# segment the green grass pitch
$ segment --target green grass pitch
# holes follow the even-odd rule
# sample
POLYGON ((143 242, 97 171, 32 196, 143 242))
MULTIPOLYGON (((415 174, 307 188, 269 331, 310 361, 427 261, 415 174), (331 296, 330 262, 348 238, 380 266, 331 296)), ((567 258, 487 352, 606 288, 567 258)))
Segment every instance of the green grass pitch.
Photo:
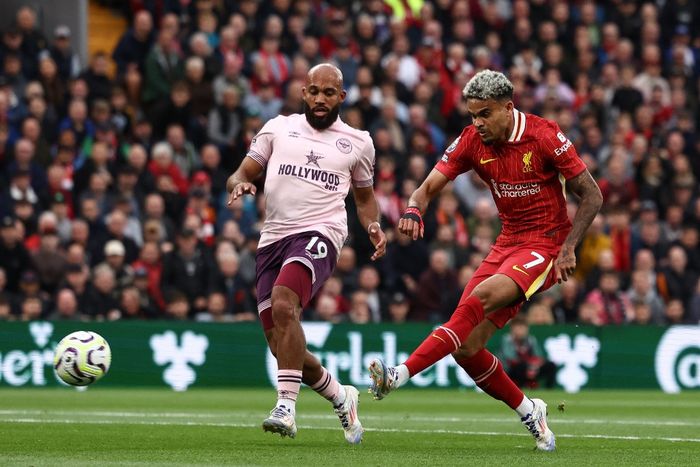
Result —
POLYGON ((288 439, 262 432, 260 425, 275 401, 274 389, 196 390, 178 394, 168 390, 104 389, 97 385, 83 392, 72 389, 0 389, 0 465, 42 466, 173 465, 302 465, 306 466, 481 465, 597 465, 700 465, 700 399, 698 391, 673 396, 651 391, 587 391, 576 395, 548 390, 533 394, 549 402, 550 425, 557 436, 557 452, 550 453, 532 451, 535 443, 506 406, 472 390, 402 390, 381 401, 373 401, 368 393, 361 394, 360 415, 366 430, 362 445, 347 446, 338 421, 329 404, 307 388, 303 389, 297 407, 298 438, 288 439), (565 401, 565 412, 558 411, 556 406, 565 401))

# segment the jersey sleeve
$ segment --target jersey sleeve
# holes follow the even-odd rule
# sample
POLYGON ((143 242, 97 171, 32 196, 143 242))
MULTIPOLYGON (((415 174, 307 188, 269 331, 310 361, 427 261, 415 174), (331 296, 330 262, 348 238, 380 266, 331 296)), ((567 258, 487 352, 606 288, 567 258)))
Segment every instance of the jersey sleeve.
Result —
POLYGON ((278 118, 274 118, 265 123, 261 129, 252 140, 250 146, 246 155, 256 161, 265 169, 273 151, 274 131, 278 118))
POLYGON ((556 170, 568 180, 582 173, 587 168, 579 156, 573 144, 563 133, 557 124, 553 122, 548 122, 543 130, 540 142, 541 147, 545 155, 550 159, 556 170))
POLYGON ((472 167, 468 157, 469 146, 468 142, 470 138, 464 132, 454 140, 445 150, 439 161, 436 164, 434 168, 443 174, 451 180, 454 180, 457 176, 470 170, 472 167))
POLYGON ((352 171, 352 185, 358 188, 369 187, 373 186, 374 182, 373 177, 374 173, 375 153, 375 149, 371 137, 364 138, 365 145, 360 154, 359 160, 352 171))

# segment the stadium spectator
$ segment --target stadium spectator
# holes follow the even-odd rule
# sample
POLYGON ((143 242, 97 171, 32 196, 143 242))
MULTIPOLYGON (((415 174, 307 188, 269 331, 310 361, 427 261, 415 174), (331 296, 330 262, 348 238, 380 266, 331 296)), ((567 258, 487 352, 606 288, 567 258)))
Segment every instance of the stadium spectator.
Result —
POLYGON ((224 294, 219 292, 212 292, 208 294, 206 312, 201 312, 195 315, 195 320, 206 322, 232 322, 236 321, 235 317, 236 316, 226 312, 227 305, 226 302, 226 298, 224 294))
POLYGON ((11 216, 4 216, 0 225, 0 266, 4 271, 7 280, 6 289, 11 293, 15 293, 19 292, 19 284, 21 273, 26 270, 31 266, 31 258, 21 239, 20 234, 17 228, 17 222, 11 216))
POLYGON ((509 322, 509 333, 503 335, 500 348, 499 357, 503 362, 507 373, 520 388, 538 388, 541 381, 544 387, 553 388, 556 374, 556 366, 552 362, 547 360, 543 351, 536 337, 530 334, 528 323, 523 317, 517 316, 509 322))
POLYGON ((369 321, 377 323, 381 321, 382 311, 387 308, 387 297, 379 291, 381 279, 377 270, 373 265, 366 265, 359 269, 358 280, 358 290, 363 291, 366 295, 366 300, 370 314, 369 321))
POLYGON ((406 322, 408 318, 410 309, 410 303, 407 297, 402 292, 396 292, 390 297, 387 307, 387 312, 385 317, 383 320, 391 323, 400 324, 406 322))
POLYGON ((189 299, 185 294, 176 290, 172 290, 167 293, 166 298, 165 317, 174 320, 187 320, 190 316, 190 312, 191 308, 189 299))
POLYGON ((32 254, 33 267, 39 276, 41 283, 42 289, 51 294, 55 291, 61 280, 65 271, 66 263, 65 255, 60 246, 55 216, 50 211, 46 211, 40 216, 44 219, 52 219, 48 222, 40 222, 38 243, 37 248, 32 254))
POLYGON ((144 81, 143 96, 144 104, 148 106, 163 98, 167 97, 171 90, 172 85, 183 78, 183 66, 181 58, 178 52, 174 33, 171 30, 163 29, 158 32, 156 42, 149 52, 145 60, 144 67, 144 81))
POLYGON ((562 283, 559 288, 560 295, 559 299, 554 302, 552 311, 555 321, 560 324, 577 322, 578 316, 578 308, 581 298, 580 282, 574 276, 569 278, 566 282, 562 283))
POLYGON ((56 298, 55 309, 48 315, 47 319, 54 320, 81 320, 81 315, 78 301, 74 292, 69 288, 64 288, 57 291, 56 298))
POLYGON ((351 294, 350 303, 350 308, 347 314, 348 320, 350 323, 357 324, 366 324, 372 322, 372 312, 370 307, 368 294, 364 291, 360 289, 351 294))
MULTIPOLYGON (((649 323, 662 324, 663 320, 664 304, 661 298, 656 291, 653 280, 647 272, 647 271, 639 269, 632 272, 631 279, 631 285, 627 292, 628 297, 635 307, 642 304, 648 308, 643 313, 650 315, 644 321, 645 324, 649 323)), ((635 321, 641 320, 635 313, 635 321)))
POLYGON ((106 264, 100 264, 93 269, 92 286, 88 292, 86 300, 86 310, 92 318, 111 320, 118 319, 120 315, 118 301, 115 276, 111 267, 106 264))
POLYGON ((119 298, 120 314, 118 319, 147 319, 155 316, 155 311, 150 306, 150 302, 142 297, 143 292, 135 286, 131 285, 124 288, 120 291, 119 298))
POLYGON ((216 257, 217 268, 215 270, 213 278, 210 282, 209 288, 210 294, 209 300, 211 301, 211 296, 213 292, 222 294, 225 299, 224 313, 235 321, 256 321, 255 304, 248 285, 242 278, 239 273, 239 256, 235 250, 224 252, 219 252, 216 257))
POLYGON ((668 325, 677 325, 685 323, 685 310, 684 305, 682 300, 678 299, 671 299, 667 304, 665 310, 664 323, 668 325))
POLYGON ((322 321, 337 324, 344 321, 344 316, 338 311, 338 303, 334 297, 325 293, 321 293, 316 300, 316 302, 310 315, 311 320, 322 321))
POLYGON ((51 57, 57 65, 59 75, 64 81, 77 77, 81 71, 81 65, 80 58, 77 53, 73 50, 71 43, 71 31, 69 27, 65 25, 59 25, 54 29, 52 45, 48 48, 51 57))
POLYGON ((537 301, 532 302, 527 309, 526 320, 529 325, 550 325, 555 323, 555 319, 551 308, 544 298, 540 297, 537 301))
POLYGON ((449 264, 449 257, 446 251, 438 249, 430 254, 429 268, 420 275, 413 293, 410 315, 412 319, 422 321, 439 322, 446 318, 455 305, 453 301, 456 295, 457 285, 457 278, 456 271, 449 264))
POLYGON ((229 86, 222 90, 219 104, 210 111, 208 117, 208 137, 210 141, 218 146, 220 150, 233 157, 233 145, 241 131, 244 117, 244 112, 241 106, 241 99, 240 92, 235 86, 229 86))
MULTIPOLYGON (((206 306, 206 300, 207 286, 213 271, 212 262, 208 249, 198 241, 195 230, 187 228, 179 232, 177 236, 175 249, 163 257, 160 286, 163 291, 164 296, 172 295, 174 291, 185 296, 189 302, 188 313, 190 309, 198 311, 203 310, 206 306)), ((174 305, 178 311, 177 316, 181 316, 179 305, 174 305)))
POLYGON ((626 293, 621 290, 619 275, 614 271, 608 270, 602 272, 599 277, 598 286, 588 293, 584 301, 596 306, 596 313, 598 317, 597 322, 604 325, 609 324, 624 324, 634 319, 632 303, 626 293))
POLYGON ((682 305, 687 307, 694 292, 698 277, 698 275, 687 268, 687 256, 683 248, 677 245, 670 248, 668 254, 668 266, 661 268, 657 277, 657 286, 660 294, 667 305, 674 299, 680 300, 682 305))
POLYGON ((0 321, 8 321, 14 318, 10 301, 6 296, 0 296, 0 321))
POLYGON ((86 264, 72 263, 70 261, 66 267, 65 275, 65 279, 58 288, 69 288, 74 294, 78 303, 78 309, 84 319, 89 319, 89 302, 91 293, 90 288, 90 276, 89 269, 86 264))
POLYGON ((41 319, 43 316, 45 304, 43 300, 37 296, 28 296, 23 298, 20 305, 20 321, 32 321, 41 319))
POLYGON ((16 24, 19 32, 22 36, 22 52, 28 57, 36 57, 40 51, 46 49, 47 43, 46 38, 37 25, 37 15, 35 10, 29 6, 21 6, 16 13, 16 24))

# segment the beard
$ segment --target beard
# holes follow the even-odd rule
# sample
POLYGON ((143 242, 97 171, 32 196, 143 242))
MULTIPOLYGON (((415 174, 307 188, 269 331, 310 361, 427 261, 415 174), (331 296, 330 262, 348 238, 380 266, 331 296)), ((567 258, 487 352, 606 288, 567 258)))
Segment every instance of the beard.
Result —
POLYGON ((326 129, 332 125, 338 117, 340 109, 339 104, 329 110, 325 116, 321 117, 316 116, 306 102, 304 102, 303 107, 306 119, 309 124, 314 128, 318 130, 322 130, 326 129))

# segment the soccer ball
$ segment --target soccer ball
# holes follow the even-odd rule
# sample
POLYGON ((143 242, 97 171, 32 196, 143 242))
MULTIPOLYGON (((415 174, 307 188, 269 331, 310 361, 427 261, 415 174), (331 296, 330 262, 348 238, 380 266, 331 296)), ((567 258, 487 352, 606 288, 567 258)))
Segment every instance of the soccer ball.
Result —
POLYGON ((109 369, 111 361, 111 350, 106 340, 97 333, 89 331, 77 331, 66 336, 59 342, 55 350, 54 361, 54 366, 56 373, 65 383, 75 386, 85 386, 93 383, 103 377, 109 369))

